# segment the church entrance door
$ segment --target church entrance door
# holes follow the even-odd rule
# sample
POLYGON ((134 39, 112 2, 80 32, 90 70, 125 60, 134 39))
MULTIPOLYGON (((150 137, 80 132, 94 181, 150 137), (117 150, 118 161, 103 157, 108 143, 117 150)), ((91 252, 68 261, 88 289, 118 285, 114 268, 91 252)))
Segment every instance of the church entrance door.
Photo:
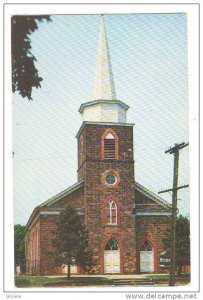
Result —
POLYGON ((154 252, 152 247, 149 241, 145 241, 140 250, 140 272, 147 273, 153 273, 154 271, 154 252))
POLYGON ((105 247, 104 256, 104 273, 120 273, 120 251, 117 242, 114 240, 112 239, 108 241, 105 247))

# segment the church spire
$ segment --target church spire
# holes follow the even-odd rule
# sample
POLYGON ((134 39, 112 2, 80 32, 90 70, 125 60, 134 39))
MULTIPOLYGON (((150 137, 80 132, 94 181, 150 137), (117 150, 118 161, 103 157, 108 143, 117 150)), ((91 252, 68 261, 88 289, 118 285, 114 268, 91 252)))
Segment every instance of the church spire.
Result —
POLYGON ((93 93, 93 98, 90 102, 82 103, 80 106, 79 111, 82 115, 83 121, 88 122, 107 122, 122 123, 126 123, 126 113, 129 107, 129 106, 119 100, 117 100, 115 90, 113 79, 113 75, 110 60, 108 45, 103 17, 102 16, 99 38, 99 42, 97 51, 96 68, 93 93))
POLYGON ((99 37, 99 41, 97 50, 96 67, 94 84, 93 93, 93 100, 99 100, 97 99, 106 100, 116 100, 115 85, 114 87, 113 74, 110 59, 108 44, 103 16, 101 16, 101 21, 99 37))

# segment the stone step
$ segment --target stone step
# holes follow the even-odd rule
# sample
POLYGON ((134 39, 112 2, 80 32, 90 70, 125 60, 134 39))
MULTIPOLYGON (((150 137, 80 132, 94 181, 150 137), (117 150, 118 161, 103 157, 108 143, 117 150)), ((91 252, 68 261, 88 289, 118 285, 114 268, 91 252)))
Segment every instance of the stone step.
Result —
POLYGON ((136 279, 132 278, 134 279, 117 279, 113 280, 113 285, 135 285, 146 286, 153 285, 155 284, 153 279, 149 278, 150 279, 146 278, 134 278, 136 279))

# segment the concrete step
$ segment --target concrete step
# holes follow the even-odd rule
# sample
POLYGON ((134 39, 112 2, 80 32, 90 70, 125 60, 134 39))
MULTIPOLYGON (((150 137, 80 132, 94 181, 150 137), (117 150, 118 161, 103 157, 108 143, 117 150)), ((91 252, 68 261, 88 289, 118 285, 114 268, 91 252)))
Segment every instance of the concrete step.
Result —
POLYGON ((113 281, 113 285, 117 286, 120 285, 131 285, 136 286, 134 285, 143 286, 147 286, 151 285, 151 286, 155 284, 153 279, 149 278, 131 278, 133 279, 127 278, 129 279, 114 279, 113 281))

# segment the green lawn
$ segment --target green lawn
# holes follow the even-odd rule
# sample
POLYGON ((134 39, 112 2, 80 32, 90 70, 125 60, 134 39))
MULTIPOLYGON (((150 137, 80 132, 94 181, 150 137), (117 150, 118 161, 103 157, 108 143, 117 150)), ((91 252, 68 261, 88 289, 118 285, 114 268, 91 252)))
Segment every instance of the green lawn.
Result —
POLYGON ((15 278, 15 285, 18 287, 42 287, 44 283, 51 282, 59 282, 64 281, 64 278, 52 278, 41 276, 34 276, 24 275, 15 278))
POLYGON ((75 285, 75 286, 86 285, 97 284, 102 285, 106 285, 111 284, 112 281, 110 279, 102 277, 71 277, 68 281, 66 275, 65 277, 56 277, 36 276, 24 275, 15 278, 15 283, 16 287, 39 287, 48 286, 53 284, 55 286, 68 286, 68 282, 70 283, 70 286, 75 285))
MULTIPOLYGON (((73 276, 69 279, 68 280, 66 276, 62 277, 52 277, 40 276, 22 275, 24 276, 19 276, 15 278, 15 283, 16 287, 57 287, 80 286, 106 286, 111 285, 113 284, 113 280, 105 277, 96 277, 98 276, 90 277, 81 277, 73 276)), ((152 278, 157 285, 167 284, 167 283, 169 279, 169 275, 163 274, 146 274, 147 279, 148 278, 152 278)), ((184 274, 180 275, 182 276, 176 276, 176 281, 177 285, 181 285, 188 284, 190 281, 190 275, 191 274, 188 273, 184 274)), ((122 277, 118 279, 122 279, 122 277)))
MULTIPOLYGON (((156 279, 161 279, 165 280, 169 279, 169 274, 151 274, 149 275, 145 275, 149 278, 156 279)), ((184 273, 179 276, 175 275, 177 276, 174 278, 179 279, 190 279, 190 273, 184 273)))
MULTIPOLYGON (((147 277, 153 279, 154 281, 157 285, 166 284, 169 282, 169 275, 167 274, 155 274, 151 275, 147 275, 147 277)), ((175 279, 176 285, 184 285, 190 283, 190 273, 185 273, 178 276, 176 275, 175 279)))

